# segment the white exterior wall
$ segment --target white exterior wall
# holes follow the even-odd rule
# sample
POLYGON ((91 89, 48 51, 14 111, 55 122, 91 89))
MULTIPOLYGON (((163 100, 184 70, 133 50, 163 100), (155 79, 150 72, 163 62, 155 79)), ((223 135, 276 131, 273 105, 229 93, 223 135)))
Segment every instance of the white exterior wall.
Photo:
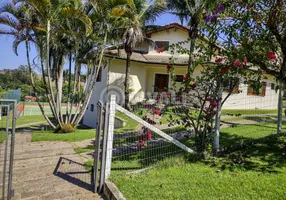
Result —
MULTIPOLYGON (((131 81, 130 84, 130 88, 132 88, 132 92, 130 94, 130 102, 134 103, 142 101, 145 97, 146 85, 146 68, 147 64, 140 63, 131 61, 130 70, 130 77, 131 81)), ((117 103, 123 104, 124 102, 121 95, 119 93, 125 94, 124 93, 124 81, 125 79, 126 61, 124 60, 115 59, 110 61, 109 71, 108 75, 109 75, 108 81, 109 87, 113 88, 116 91, 117 95, 117 103)))
MULTIPOLYGON (((234 94, 230 96, 224 104, 222 109, 277 109, 278 101, 278 94, 274 91, 276 90, 271 90, 271 82, 267 82, 266 89, 266 93, 264 97, 260 96, 248 96, 247 94, 248 86, 244 84, 239 85, 239 90, 242 90, 242 92, 238 94, 234 94)), ((226 95, 226 93, 224 93, 224 98, 226 95)))
MULTIPOLYGON (((150 39, 154 41, 168 41, 169 43, 169 45, 176 44, 180 42, 186 41, 188 38, 188 32, 180 30, 181 29, 173 29, 175 28, 155 33, 152 34, 150 39)), ((181 46, 187 49, 189 49, 190 45, 190 43, 186 43, 182 45, 181 46)), ((163 55, 171 55, 170 52, 171 51, 165 51, 159 54, 163 55)), ((149 54, 158 54, 156 50, 156 49, 154 50, 149 52, 149 54)), ((178 55, 176 51, 174 55, 178 55)), ((186 54, 184 55, 179 55, 182 56, 187 56, 186 54)))
POLYGON ((83 124, 88 126, 94 128, 96 127, 97 109, 97 104, 100 99, 104 104, 106 101, 103 97, 105 96, 101 94, 105 91, 107 85, 107 81, 108 75, 107 76, 108 70, 108 66, 104 67, 106 68, 102 68, 102 71, 101 82, 97 82, 95 86, 91 97, 90 102, 86 111, 83 118, 83 124), (94 106, 94 110, 92 112, 91 109, 91 104, 95 105, 94 106))

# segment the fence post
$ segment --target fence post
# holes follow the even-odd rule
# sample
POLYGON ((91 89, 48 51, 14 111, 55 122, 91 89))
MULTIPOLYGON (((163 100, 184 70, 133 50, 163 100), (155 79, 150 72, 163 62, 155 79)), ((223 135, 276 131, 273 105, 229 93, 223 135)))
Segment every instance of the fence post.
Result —
POLYGON ((109 113, 106 114, 109 114, 108 123, 107 140, 107 148, 106 157, 105 174, 105 179, 108 179, 110 175, 111 169, 112 157, 113 143, 114 125, 115 117, 116 99, 116 95, 112 94, 110 98, 110 102, 106 105, 109 106, 109 110, 108 108, 109 113))

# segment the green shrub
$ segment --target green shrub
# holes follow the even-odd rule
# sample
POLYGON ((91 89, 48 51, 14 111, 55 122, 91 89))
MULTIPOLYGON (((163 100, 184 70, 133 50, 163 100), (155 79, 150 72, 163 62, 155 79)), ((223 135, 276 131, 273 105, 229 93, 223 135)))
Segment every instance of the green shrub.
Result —
POLYGON ((69 133, 77 131, 76 130, 76 128, 71 124, 64 124, 63 123, 62 128, 58 127, 56 132, 61 133, 69 133))

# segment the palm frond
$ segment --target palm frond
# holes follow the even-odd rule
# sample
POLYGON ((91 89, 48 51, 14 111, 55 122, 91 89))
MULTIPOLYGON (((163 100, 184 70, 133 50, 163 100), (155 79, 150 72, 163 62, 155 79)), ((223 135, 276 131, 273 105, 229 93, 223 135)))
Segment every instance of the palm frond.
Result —
POLYGON ((25 39, 23 38, 18 38, 14 40, 13 43, 12 47, 15 54, 18 56, 18 47, 21 42, 25 41, 25 39))

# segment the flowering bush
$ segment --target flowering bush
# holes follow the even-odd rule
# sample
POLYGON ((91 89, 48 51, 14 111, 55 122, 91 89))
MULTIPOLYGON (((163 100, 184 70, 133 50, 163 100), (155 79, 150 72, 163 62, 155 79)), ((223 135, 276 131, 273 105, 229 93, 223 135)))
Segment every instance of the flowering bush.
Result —
POLYGON ((268 52, 268 58, 269 62, 271 60, 276 60, 277 58, 275 54, 276 53, 270 52, 268 52))
POLYGON ((138 141, 138 149, 145 148, 149 147, 148 146, 148 140, 149 142, 152 138, 152 135, 150 130, 144 127, 142 128, 143 132, 140 137, 138 141))

